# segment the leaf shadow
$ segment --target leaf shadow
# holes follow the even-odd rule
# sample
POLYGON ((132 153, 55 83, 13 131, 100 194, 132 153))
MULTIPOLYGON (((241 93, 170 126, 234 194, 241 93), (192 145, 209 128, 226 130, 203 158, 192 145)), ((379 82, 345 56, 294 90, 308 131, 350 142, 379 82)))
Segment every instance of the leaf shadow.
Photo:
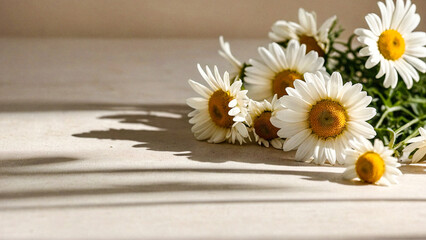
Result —
MULTIPOLYGON (((123 140, 137 142, 132 146, 135 148, 143 148, 154 151, 171 152, 176 156, 184 156, 193 161, 213 163, 234 162, 268 165, 289 166, 314 166, 308 163, 291 160, 294 156, 294 152, 284 152, 278 149, 261 147, 254 143, 243 144, 242 146, 227 143, 215 144, 211 144, 204 141, 197 141, 192 134, 187 115, 191 110, 188 106, 182 105, 152 105, 139 107, 140 114, 136 113, 126 114, 112 114, 99 117, 99 119, 117 120, 121 123, 132 124, 142 124, 146 126, 153 127, 158 130, 146 129, 141 130, 112 128, 105 130, 94 130, 87 132, 73 134, 74 137, 116 140, 123 140)), ((325 171, 312 172, 304 171, 288 171, 284 174, 290 174, 301 175, 305 179, 315 181, 329 181, 347 185, 359 185, 356 183, 345 181, 341 179, 340 173, 325 171)), ((318 168, 328 168, 332 168, 329 166, 318 166, 318 168)))
POLYGON ((293 152, 286 153, 280 150, 269 148, 269 149, 260 147, 253 143, 245 144, 243 146, 224 143, 218 144, 210 144, 204 141, 197 141, 192 134, 191 130, 191 126, 188 122, 187 114, 190 110, 189 107, 181 105, 163 105, 159 106, 152 106, 142 107, 143 114, 125 114, 105 115, 98 119, 114 119, 121 123, 134 124, 142 124, 157 128, 160 130, 145 130, 121 129, 113 128, 106 130, 95 130, 88 132, 74 134, 73 137, 133 141, 137 143, 132 147, 139 148, 144 148, 154 151, 158 151, 175 152, 174 156, 185 156, 194 161, 219 163, 229 161, 266 164, 279 165, 305 165, 307 164, 288 160, 292 158, 294 154, 293 152), (155 113, 165 113, 174 114, 173 117, 169 117, 155 113), (177 113, 179 117, 175 117, 177 113))
POLYGON ((70 157, 56 156, 52 156, 54 157, 40 157, 24 158, 8 159, 4 159, 0 161, 0 168, 2 169, 12 167, 16 167, 33 166, 51 164, 57 164, 76 161, 80 159, 72 157, 70 157))
MULTIPOLYGON (((66 156, 52 156, 9 159, 0 159, 0 174, 1 178, 16 177, 48 177, 45 179, 56 179, 67 176, 82 177, 114 177, 118 174, 126 175, 131 174, 174 173, 233 174, 243 174, 245 178, 251 174, 278 175, 290 175, 299 176, 303 179, 313 181, 326 181, 349 185, 359 185, 355 183, 343 181, 339 173, 327 170, 331 166, 318 166, 319 171, 306 170, 302 167, 313 167, 310 164, 291 160, 294 156, 293 152, 285 152, 276 149, 261 147, 254 143, 246 144, 242 146, 229 144, 212 144, 202 141, 197 141, 191 133, 191 126, 186 115, 190 111, 189 107, 181 105, 99 105, 79 106, 64 106, 72 110, 105 110, 119 113, 104 115, 98 118, 100 121, 107 120, 113 120, 127 124, 133 124, 142 129, 126 128, 130 125, 123 125, 123 128, 98 129, 71 135, 77 138, 95 139, 104 140, 131 141, 134 148, 142 148, 152 151, 170 152, 176 156, 203 163, 213 163, 234 162, 255 164, 260 167, 237 167, 231 168, 220 165, 216 167, 194 168, 113 168, 107 169, 98 167, 94 169, 69 168, 63 165, 81 160, 81 158, 66 156), (299 166, 303 168, 275 169, 265 168, 266 165, 281 166, 299 166), (122 113, 129 110, 133 113, 122 113)), ((53 198, 75 196, 104 196, 135 193, 140 194, 163 192, 238 191, 260 191, 264 190, 291 191, 286 183, 275 185, 264 185, 247 182, 236 182, 215 183, 186 181, 160 182, 151 184, 136 181, 129 184, 105 184, 96 187, 91 184, 76 187, 59 188, 55 185, 45 189, 6 190, 0 191, 0 200, 7 200, 41 198, 49 197, 53 198)), ((44 111, 56 111, 58 107, 41 105, 37 107, 44 111)), ((23 112, 34 108, 23 108, 23 112)), ((36 203, 35 208, 40 207, 36 203)))

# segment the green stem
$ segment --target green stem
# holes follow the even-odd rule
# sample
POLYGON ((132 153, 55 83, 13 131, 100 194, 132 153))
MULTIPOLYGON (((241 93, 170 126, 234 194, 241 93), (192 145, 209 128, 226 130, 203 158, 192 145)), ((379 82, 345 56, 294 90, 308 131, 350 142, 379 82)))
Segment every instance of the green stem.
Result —
POLYGON ((387 128, 391 134, 391 136, 388 146, 390 149, 393 149, 393 145, 394 145, 396 138, 396 134, 392 129, 388 128, 387 128))
POLYGON ((425 116, 421 116, 423 117, 417 118, 414 119, 402 126, 398 129, 396 130, 396 134, 398 134, 402 131, 414 124, 425 118, 425 116))
POLYGON ((388 100, 384 98, 384 97, 376 88, 372 88, 371 91, 378 95, 382 101, 383 103, 386 107, 390 107, 390 104, 388 100))
MULTIPOLYGON (((407 108, 402 107, 401 111, 402 111, 408 114, 409 115, 413 118, 417 118, 417 116, 413 114, 413 113, 406 109, 407 108)), ((422 117, 419 118, 422 119, 422 117)))
POLYGON ((377 123, 375 127, 375 128, 379 128, 379 127, 382 123, 387 115, 392 112, 400 110, 402 110, 402 107, 400 106, 396 106, 394 107, 388 108, 383 114, 377 123))
POLYGON ((426 99, 411 98, 409 98, 408 101, 409 102, 415 103, 426 104, 426 99))
POLYGON ((334 43, 342 45, 347 46, 347 43, 346 42, 338 41, 334 41, 334 43))
POLYGON ((396 145, 394 149, 396 150, 397 149, 404 145, 407 141, 414 137, 418 135, 418 129, 415 130, 415 131, 402 141, 401 141, 396 145))

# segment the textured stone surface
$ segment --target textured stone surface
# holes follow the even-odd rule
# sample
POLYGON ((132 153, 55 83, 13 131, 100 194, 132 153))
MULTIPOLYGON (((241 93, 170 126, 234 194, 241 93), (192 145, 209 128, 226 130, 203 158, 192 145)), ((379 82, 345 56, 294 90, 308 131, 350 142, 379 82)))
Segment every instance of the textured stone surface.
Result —
MULTIPOLYGON (((386 187, 357 184, 341 180, 342 167, 317 166, 291 161, 293 154, 249 144, 245 146, 199 142, 192 137, 186 115, 190 109, 184 105, 185 98, 194 95, 187 83, 188 78, 201 81, 195 66, 197 62, 208 64, 220 63, 221 70, 229 66, 216 55, 217 40, 146 40, 0 39, 0 46, 0 185, 0 238, 53 238, 82 238, 226 239, 257 238, 335 239, 382 238, 426 238, 426 230, 423 223, 426 218, 425 164, 403 167, 399 185, 386 187)), ((243 60, 256 54, 257 45, 268 42, 264 40, 231 40, 236 56, 243 60)))

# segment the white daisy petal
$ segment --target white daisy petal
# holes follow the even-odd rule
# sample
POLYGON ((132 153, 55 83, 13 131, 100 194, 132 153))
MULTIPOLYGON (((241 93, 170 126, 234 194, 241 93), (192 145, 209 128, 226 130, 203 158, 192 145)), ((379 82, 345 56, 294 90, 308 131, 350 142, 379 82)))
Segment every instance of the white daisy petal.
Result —
POLYGON ((278 61, 275 60, 274 56, 270 53, 268 49, 262 47, 257 51, 259 51, 259 55, 261 56, 263 60, 270 69, 274 72, 278 72, 280 71, 280 67, 278 61))
POLYGON ((410 55, 405 55, 404 58, 407 62, 414 66, 417 70, 423 73, 425 73, 426 71, 426 63, 423 61, 415 57, 409 56, 410 55))
POLYGON ((187 99, 186 103, 191 107, 195 109, 203 109, 208 107, 208 100, 204 99, 205 98, 193 97, 195 98, 191 98, 187 99))
POLYGON ((354 33, 359 36, 362 36, 367 37, 372 39, 376 38, 378 39, 377 35, 375 35, 371 30, 360 28, 358 28, 354 30, 354 33))
POLYGON ((221 48, 222 49, 218 51, 220 56, 221 56, 227 60, 228 62, 232 64, 236 72, 238 72, 241 70, 242 66, 241 62, 235 58, 231 52, 230 45, 228 42, 225 42, 223 36, 220 36, 219 39, 221 48))
POLYGON ((380 78, 385 75, 383 86, 387 88, 396 88, 398 81, 398 72, 408 89, 412 87, 414 81, 419 80, 419 75, 415 69, 425 73, 426 69, 426 64, 418 58, 426 57, 426 49, 424 46, 426 43, 426 34, 423 32, 413 32, 420 22, 420 18, 419 14, 415 13, 416 9, 415 5, 408 0, 405 3, 401 0, 396 0, 396 5, 390 0, 386 0, 385 4, 381 2, 378 3, 382 18, 381 19, 375 14, 371 13, 365 17, 370 30, 364 29, 356 29, 355 33, 358 37, 357 39, 364 45, 360 51, 360 55, 369 57, 364 66, 369 69, 380 63, 380 69, 375 78, 380 78))
POLYGON ((303 121, 307 119, 308 118, 308 114, 304 112, 297 112, 290 109, 284 109, 284 110, 277 112, 276 116, 279 118, 283 119, 286 118, 287 122, 295 122, 295 123, 303 121))
POLYGON ((373 138, 376 134, 373 127, 367 123, 362 121, 352 121, 348 123, 348 127, 347 125, 349 131, 357 133, 357 135, 361 135, 368 139, 373 138))
MULTIPOLYGON (((268 36, 276 42, 288 42, 286 50, 282 52, 282 48, 276 44, 269 45, 269 49, 264 48, 259 52, 264 62, 274 73, 272 76, 268 76, 260 74, 256 75, 270 80, 270 84, 273 84, 278 74, 287 71, 295 72, 301 75, 308 72, 314 73, 323 69, 324 61, 318 54, 322 56, 328 51, 330 42, 328 36, 331 26, 337 17, 334 16, 328 19, 317 30, 316 14, 313 12, 307 12, 300 8, 298 13, 300 24, 281 20, 274 23, 268 36), (306 50, 308 49, 314 49, 320 52, 306 50), (314 47, 311 42, 317 43, 314 47)), ((256 84, 257 80, 253 79, 254 71, 250 71, 247 75, 246 79, 248 84, 256 84)), ((267 99, 270 100, 272 94, 279 94, 279 97, 285 95, 285 91, 278 92, 278 90, 271 87, 272 91, 267 99)), ((287 85, 291 85, 288 83, 295 79, 288 79, 287 85)), ((253 64, 254 69, 258 67, 253 64)), ((263 99, 254 99, 258 101, 263 99)))
POLYGON ((237 108, 231 108, 233 109, 229 110, 228 114, 231 116, 235 116, 241 112, 240 108, 236 107, 237 108))
POLYGON ((410 55, 412 56, 421 58, 426 57, 426 48, 424 47, 408 47, 407 45, 405 53, 406 55, 410 55))
POLYGON ((359 53, 361 57, 362 56, 368 56, 372 54, 372 51, 371 51, 369 46, 362 48, 359 53))
POLYGON ((211 95, 212 93, 212 91, 206 87, 192 80, 189 80, 188 82, 193 89, 195 91, 199 94, 204 97, 207 97, 211 95))
POLYGON ((380 35, 381 31, 380 21, 378 16, 376 14, 370 13, 365 18, 366 20, 368 25, 372 31, 375 35, 380 35))
POLYGON ((378 6, 379 6, 382 18, 383 23, 383 27, 386 29, 389 29, 390 27, 391 20, 391 16, 389 16, 386 6, 383 2, 378 2, 378 6))
POLYGON ((237 106, 238 102, 238 100, 236 99, 234 99, 230 101, 228 105, 228 107, 233 108, 236 106, 237 106))
POLYGON ((273 124, 275 117, 279 112, 283 111, 281 105, 277 103, 279 102, 275 94, 270 103, 266 100, 259 102, 254 102, 253 100, 249 106, 249 110, 250 118, 254 121, 251 125, 251 129, 254 136, 259 145, 263 145, 267 148, 270 144, 275 148, 281 149, 283 144, 283 140, 277 137, 278 128, 274 127, 271 127, 271 123, 273 124))
POLYGON ((416 151, 412 157, 411 162, 415 163, 420 161, 425 160, 424 157, 426 154, 426 129, 424 128, 419 128, 418 131, 419 129, 420 136, 413 138, 408 141, 409 145, 408 145, 403 149, 404 155, 406 158, 415 151, 416 151))
POLYGON ((349 167, 344 171, 343 175, 344 179, 349 180, 351 180, 358 177, 357 176, 355 169, 355 166, 351 166, 349 167))
POLYGON ((300 111, 306 112, 309 110, 310 106, 309 104, 302 99, 294 96, 290 96, 286 95, 281 98, 281 101, 284 107, 295 110, 295 111, 299 110, 300 111))
POLYGON ((419 148, 414 154, 412 158, 413 160, 413 162, 419 162, 426 154, 426 149, 424 146, 423 148, 419 148))
POLYGON ((393 152, 389 148, 384 146, 380 140, 376 139, 373 146, 368 140, 361 143, 354 144, 354 148, 346 150, 345 163, 347 167, 343 175, 345 179, 351 180, 357 178, 367 183, 373 184, 388 185, 397 183, 396 177, 402 175, 401 171, 395 167, 399 165, 396 158, 392 157, 393 152))
POLYGON ((354 113, 350 115, 350 119, 355 120, 368 120, 372 118, 376 115, 376 109, 374 108, 367 108, 360 110, 356 111, 352 112, 354 113))
POLYGON ((187 98, 187 104, 196 110, 192 111, 189 115, 189 123, 193 125, 191 129, 197 140, 206 140, 210 143, 219 143, 225 141, 233 143, 237 140, 241 145, 249 137, 247 129, 243 123, 246 122, 248 112, 247 107, 249 101, 246 90, 241 90, 242 85, 241 81, 236 81, 230 86, 229 75, 226 71, 222 77, 215 65, 213 73, 207 66, 205 71, 198 64, 198 69, 203 79, 207 82, 211 89, 204 86, 191 80, 189 82, 190 86, 203 97, 187 98), (226 107, 230 107, 229 111, 226 107))
POLYGON ((276 113, 275 117, 271 119, 271 123, 280 129, 277 133, 279 137, 288 139, 284 142, 283 150, 287 151, 297 148, 296 159, 305 161, 314 156, 314 162, 318 164, 323 164, 327 162, 331 164, 342 163, 345 156, 344 152, 348 145, 350 140, 361 138, 369 138, 374 137, 375 133, 374 128, 365 121, 371 118, 375 113, 374 108, 366 108, 371 101, 371 97, 367 96, 365 92, 362 92, 362 85, 358 84, 354 85, 348 83, 344 85, 339 73, 334 73, 330 76, 318 72, 315 74, 305 74, 305 78, 306 82, 296 81, 290 95, 284 96, 280 99, 284 109, 276 113))
POLYGON ((393 17, 391 23, 390 28, 395 29, 397 29, 403 17, 404 13, 404 9, 402 0, 397 0, 396 3, 395 10, 393 13, 393 17))
POLYGON ((405 40, 406 44, 412 47, 420 47, 425 45, 426 43, 426 33, 424 32, 414 32, 407 34, 405 40))
POLYGON ((280 128, 280 129, 277 134, 282 138, 288 138, 293 136, 299 132, 305 129, 306 129, 306 127, 304 123, 300 122, 296 123, 292 123, 284 122, 275 117, 276 118, 272 117, 274 118, 271 118, 271 122, 275 127, 280 128))
POLYGON ((309 135, 311 132, 311 130, 310 129, 306 129, 298 133, 292 137, 286 140, 283 147, 284 151, 288 151, 293 150, 299 146, 309 135))
POLYGON ((308 161, 310 157, 314 156, 313 155, 314 150, 313 148, 315 140, 315 139, 316 138, 311 135, 306 138, 303 144, 299 145, 295 157, 296 160, 301 161, 308 161))
POLYGON ((365 66, 366 66, 367 69, 369 69, 373 67, 379 63, 380 61, 380 60, 379 56, 375 55, 371 55, 368 59, 365 66))

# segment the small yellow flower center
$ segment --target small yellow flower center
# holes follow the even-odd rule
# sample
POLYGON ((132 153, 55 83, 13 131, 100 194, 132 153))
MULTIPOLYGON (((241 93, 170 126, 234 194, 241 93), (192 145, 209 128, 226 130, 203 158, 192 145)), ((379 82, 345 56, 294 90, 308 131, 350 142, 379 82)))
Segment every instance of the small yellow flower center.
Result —
POLYGON ((228 105, 231 100, 233 100, 233 99, 228 93, 221 90, 216 90, 211 96, 209 100, 208 107, 209 113, 212 120, 217 126, 224 128, 229 128, 233 125, 234 121, 233 122, 233 117, 228 115, 229 110, 231 110, 231 109, 228 105))
POLYGON ((306 53, 308 53, 313 50, 314 51, 316 51, 320 57, 323 57, 325 54, 324 50, 320 47, 317 41, 314 37, 304 35, 300 35, 302 36, 299 36, 299 40, 300 44, 305 44, 306 46, 306 53))
POLYGON ((356 163, 356 172, 360 179, 365 182, 370 183, 374 183, 378 181, 383 176, 385 168, 385 165, 383 159, 377 153, 373 152, 367 152, 359 157, 356 163))
POLYGON ((398 31, 390 29, 383 32, 380 36, 378 42, 378 47, 380 52, 383 56, 385 59, 392 60, 396 60, 398 59, 404 54, 405 50, 405 41, 401 34, 398 31))
POLYGON ((271 124, 270 120, 271 116, 271 112, 264 112, 255 119, 253 124, 255 132, 258 136, 268 141, 273 139, 278 138, 277 131, 278 133, 279 128, 277 128, 271 124))
POLYGON ((285 95, 287 95, 287 93, 285 89, 288 87, 294 87, 293 82, 297 79, 304 80, 303 75, 295 71, 289 70, 284 70, 276 74, 272 84, 272 90, 273 94, 277 94, 279 98, 285 95))
POLYGON ((319 137, 325 139, 331 137, 336 137, 344 131, 346 124, 348 118, 345 110, 339 103, 331 100, 321 100, 314 105, 309 113, 309 120, 310 126, 313 132, 319 137))

